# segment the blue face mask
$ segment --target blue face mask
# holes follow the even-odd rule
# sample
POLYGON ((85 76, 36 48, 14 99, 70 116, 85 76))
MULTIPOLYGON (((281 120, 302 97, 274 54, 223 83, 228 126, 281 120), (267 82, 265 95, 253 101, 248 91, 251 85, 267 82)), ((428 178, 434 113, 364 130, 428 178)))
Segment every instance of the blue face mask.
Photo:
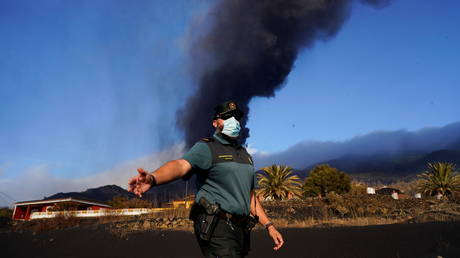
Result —
POLYGON ((234 117, 231 117, 231 118, 224 120, 224 125, 221 133, 233 138, 234 138, 238 137, 241 129, 240 124, 234 117))

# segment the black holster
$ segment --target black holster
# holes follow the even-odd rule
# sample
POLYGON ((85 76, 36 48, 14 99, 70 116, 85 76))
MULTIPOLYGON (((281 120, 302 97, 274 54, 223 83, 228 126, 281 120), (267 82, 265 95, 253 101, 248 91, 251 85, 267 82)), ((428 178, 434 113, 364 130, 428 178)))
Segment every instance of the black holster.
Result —
POLYGON ((200 228, 199 236, 201 239, 206 241, 210 239, 217 224, 219 218, 220 206, 219 204, 213 204, 209 203, 206 199, 202 197, 199 201, 199 205, 195 203, 192 207, 189 218, 190 217, 195 223, 199 223, 199 230, 200 228))

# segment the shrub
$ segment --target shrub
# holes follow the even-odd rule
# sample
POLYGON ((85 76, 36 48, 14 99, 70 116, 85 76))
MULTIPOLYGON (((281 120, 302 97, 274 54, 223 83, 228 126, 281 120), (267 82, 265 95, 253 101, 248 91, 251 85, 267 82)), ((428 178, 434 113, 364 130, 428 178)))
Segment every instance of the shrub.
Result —
POLYGON ((303 188, 305 196, 317 196, 321 197, 332 191, 338 194, 349 192, 351 188, 351 181, 349 176, 343 172, 331 167, 327 164, 321 164, 323 165, 318 165, 311 170, 308 177, 306 179, 303 188))
POLYGON ((367 185, 365 183, 357 181, 354 181, 351 183, 350 194, 355 195, 363 195, 367 194, 367 185))

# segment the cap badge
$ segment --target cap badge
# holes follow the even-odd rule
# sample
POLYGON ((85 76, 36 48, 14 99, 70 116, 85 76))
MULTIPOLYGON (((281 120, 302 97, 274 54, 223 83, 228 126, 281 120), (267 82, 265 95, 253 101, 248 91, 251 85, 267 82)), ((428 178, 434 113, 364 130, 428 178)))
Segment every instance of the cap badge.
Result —
POLYGON ((236 108, 236 104, 232 102, 231 101, 228 105, 229 109, 231 110, 235 110, 236 108))

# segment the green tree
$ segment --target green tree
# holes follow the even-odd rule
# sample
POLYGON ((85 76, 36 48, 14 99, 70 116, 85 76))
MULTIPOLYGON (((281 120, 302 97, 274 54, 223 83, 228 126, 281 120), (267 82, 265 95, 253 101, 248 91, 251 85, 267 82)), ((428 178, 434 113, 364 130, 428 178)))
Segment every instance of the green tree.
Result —
POLYGON ((273 165, 262 168, 262 170, 265 172, 257 175, 259 184, 261 190, 258 192, 266 198, 269 197, 279 200, 287 199, 291 197, 297 196, 301 196, 301 186, 302 184, 298 176, 292 174, 292 168, 288 166, 282 165, 273 165))
POLYGON ((459 173, 455 169, 455 164, 451 163, 439 162, 434 163, 428 163, 428 170, 425 171, 418 176, 420 179, 417 189, 421 191, 424 194, 433 196, 437 194, 441 194, 446 196, 450 196, 456 191, 460 191, 460 177, 459 173))
POLYGON ((324 196, 330 192, 334 192, 338 194, 349 192, 351 188, 351 181, 349 176, 343 172, 335 168, 331 167, 327 164, 316 165, 309 173, 309 176, 307 177, 303 186, 304 194, 306 196, 324 196))

